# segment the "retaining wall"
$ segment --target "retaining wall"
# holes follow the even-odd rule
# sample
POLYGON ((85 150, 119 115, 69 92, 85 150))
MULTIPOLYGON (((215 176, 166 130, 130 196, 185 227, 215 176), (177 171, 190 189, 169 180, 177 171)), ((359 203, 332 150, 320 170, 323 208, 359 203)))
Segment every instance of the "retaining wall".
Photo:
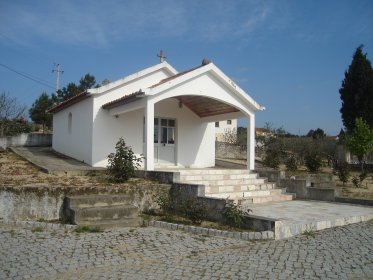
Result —
POLYGON ((8 137, 4 137, 0 138, 0 147, 4 149, 14 146, 52 146, 52 134, 29 133, 23 133, 21 134, 16 136, 8 137))
POLYGON ((34 220, 38 219, 51 220, 56 220, 61 218, 62 212, 63 199, 68 195, 110 194, 119 193, 129 195, 132 199, 132 203, 139 208, 141 212, 151 211, 159 206, 153 201, 158 194, 169 192, 171 186, 166 184, 158 184, 153 182, 148 184, 113 186, 70 187, 58 186, 51 187, 41 186, 13 187, 0 187, 0 219, 7 220, 34 220))

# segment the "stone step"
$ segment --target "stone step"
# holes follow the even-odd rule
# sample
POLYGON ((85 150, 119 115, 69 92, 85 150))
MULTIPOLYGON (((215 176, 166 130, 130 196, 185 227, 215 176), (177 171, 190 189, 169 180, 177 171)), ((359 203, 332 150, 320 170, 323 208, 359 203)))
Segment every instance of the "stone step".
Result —
POLYGON ((274 196, 283 194, 284 190, 285 189, 272 189, 270 190, 263 190, 253 191, 233 192, 213 193, 208 193, 204 195, 207 197, 219 198, 228 199, 226 198, 232 199, 251 198, 255 197, 259 197, 274 196))
POLYGON ((132 199, 131 197, 127 195, 117 194, 99 194, 97 195, 82 195, 76 196, 66 197, 67 202, 69 203, 70 207, 76 207, 80 208, 91 207, 95 207, 115 205, 123 205, 130 204, 132 203, 132 199))
POLYGON ((204 185, 225 186, 228 185, 252 185, 263 184, 267 183, 267 179, 263 178, 259 178, 255 179, 228 179, 216 180, 212 179, 208 180, 180 180, 181 182, 197 184, 204 185))
POLYGON ((294 199, 296 195, 287 193, 285 194, 277 195, 267 196, 247 197, 239 199, 234 200, 238 205, 242 205, 244 209, 245 207, 247 205, 261 203, 266 203, 280 201, 289 201, 294 199))
POLYGON ((109 205, 111 206, 88 207, 79 208, 79 207, 70 208, 75 212, 74 219, 74 223, 78 224, 82 221, 89 221, 93 222, 95 221, 112 220, 116 220, 126 218, 134 218, 138 216, 138 207, 131 205, 109 205))
POLYGON ((234 192, 252 191, 269 190, 274 189, 276 185, 273 183, 265 183, 267 184, 247 185, 231 185, 217 186, 209 185, 205 186, 205 192, 206 194, 213 193, 234 192))
POLYGON ((206 180, 235 180, 242 179, 247 180, 252 179, 256 179, 258 178, 258 174, 186 174, 184 175, 180 175, 180 181, 194 181, 199 180, 197 181, 206 180))
POLYGON ((144 220, 140 217, 132 217, 134 218, 129 218, 110 220, 97 220, 93 221, 91 220, 82 220, 77 223, 80 226, 87 226, 98 227, 101 229, 105 229, 123 227, 138 227, 142 225, 144 220))
POLYGON ((180 175, 193 175, 208 174, 212 174, 216 175, 221 174, 255 174, 248 170, 244 169, 184 169, 175 171, 180 173, 180 175))

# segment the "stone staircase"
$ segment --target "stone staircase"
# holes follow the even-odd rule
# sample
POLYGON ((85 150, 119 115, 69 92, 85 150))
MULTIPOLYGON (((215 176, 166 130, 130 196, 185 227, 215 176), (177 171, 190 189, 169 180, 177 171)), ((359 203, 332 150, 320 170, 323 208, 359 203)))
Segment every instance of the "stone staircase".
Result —
POLYGON ((97 226, 101 228, 122 227, 134 227, 142 224, 142 220, 139 216, 138 207, 134 206, 129 196, 121 194, 102 194, 94 195, 89 195, 67 196, 64 201, 63 211, 65 219, 69 222, 81 226, 88 225, 93 226, 97 226))
POLYGON ((268 182, 266 178, 260 178, 258 174, 242 169, 192 169, 180 170, 179 180, 181 183, 198 184, 205 186, 205 197, 230 199, 241 205, 279 201, 285 201, 292 200, 296 195, 287 193, 285 189, 277 188, 275 183, 268 182))

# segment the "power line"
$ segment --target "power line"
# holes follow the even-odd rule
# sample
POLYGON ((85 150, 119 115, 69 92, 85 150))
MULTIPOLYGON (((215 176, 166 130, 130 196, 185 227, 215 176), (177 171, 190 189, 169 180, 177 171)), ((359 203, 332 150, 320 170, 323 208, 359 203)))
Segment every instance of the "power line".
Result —
POLYGON ((23 77, 33 81, 40 84, 48 87, 52 89, 54 89, 54 87, 53 86, 42 81, 41 80, 40 78, 37 79, 30 76, 32 75, 28 74, 24 74, 19 71, 12 68, 8 66, 1 63, 0 62, 0 66, 1 66, 23 77))

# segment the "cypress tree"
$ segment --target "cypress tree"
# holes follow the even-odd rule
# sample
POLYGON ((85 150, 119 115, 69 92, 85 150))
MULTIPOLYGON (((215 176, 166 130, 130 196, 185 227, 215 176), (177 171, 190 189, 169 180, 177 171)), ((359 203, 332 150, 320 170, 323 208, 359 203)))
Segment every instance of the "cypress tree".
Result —
POLYGON ((356 50, 353 56, 353 59, 348 69, 345 73, 345 77, 342 83, 342 85, 339 91, 342 102, 342 106, 340 110, 343 123, 347 131, 351 133, 355 126, 355 119, 360 117, 364 119, 370 127, 373 127, 373 71, 371 63, 367 57, 367 53, 363 54, 363 45, 360 45, 356 50))

